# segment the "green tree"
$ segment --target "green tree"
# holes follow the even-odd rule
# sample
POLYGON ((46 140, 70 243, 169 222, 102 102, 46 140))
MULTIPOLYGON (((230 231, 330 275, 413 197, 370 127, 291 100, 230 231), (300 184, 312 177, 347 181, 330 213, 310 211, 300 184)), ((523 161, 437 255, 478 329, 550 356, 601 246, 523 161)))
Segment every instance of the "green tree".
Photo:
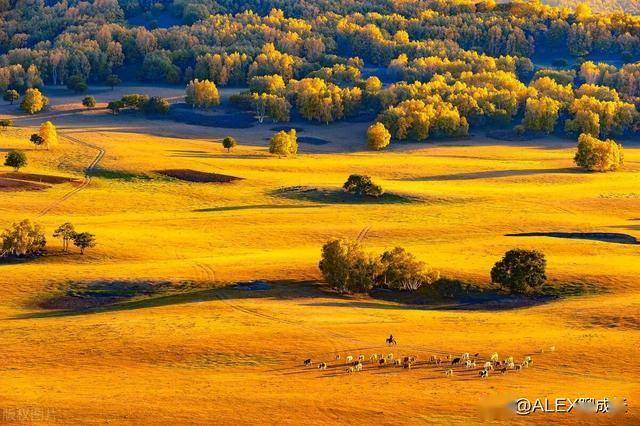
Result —
POLYGON ((79 75, 73 75, 67 79, 66 84, 67 88, 71 90, 76 93, 85 93, 88 89, 87 83, 83 77, 79 75))
POLYGON ((29 88, 25 93, 25 95, 20 105, 20 109, 29 114, 34 114, 44 109, 48 104, 48 98, 43 95, 37 88, 29 88))
POLYGON ((19 169, 27 165, 27 158, 25 153, 21 151, 16 150, 8 151, 5 161, 4 166, 14 167, 15 172, 19 172, 19 169))
POLYGON ((170 104, 168 100, 164 98, 156 96, 152 96, 145 102, 142 108, 146 114, 167 114, 170 109, 170 104))
POLYGON ((73 240, 76 234, 74 226, 71 223, 67 222, 58 227, 53 233, 53 238, 62 238, 63 251, 68 252, 69 242, 73 240))
POLYGON ((227 152, 231 152, 229 151, 237 145, 237 144, 236 140, 232 137, 230 136, 228 136, 223 139, 222 144, 225 149, 227 149, 227 152))
POLYGON ((514 293, 525 293, 536 289, 546 282, 546 260, 543 253, 533 250, 516 249, 506 252, 503 258, 495 264, 491 271, 491 278, 492 282, 498 284, 514 293))
POLYGON ((82 99, 82 105, 88 108, 94 108, 96 105, 96 99, 92 96, 88 96, 82 99))
POLYGON ((392 250, 384 252, 380 258, 380 268, 381 270, 379 278, 380 284, 392 289, 401 290, 408 290, 415 291, 423 285, 432 283, 439 278, 438 274, 428 270, 424 262, 417 260, 414 255, 408 252, 403 247, 397 247, 392 250))
POLYGON ((114 87, 120 85, 122 82, 120 78, 116 75, 115 74, 111 74, 105 79, 105 83, 109 86, 110 86, 113 91, 114 87))
POLYGON ((74 233, 72 240, 74 245, 79 248, 83 255, 85 249, 94 247, 96 244, 95 239, 95 235, 88 232, 82 232, 80 233, 74 233))
POLYGON ((322 248, 321 259, 319 263, 319 268, 326 282, 340 292, 349 292, 362 293, 367 292, 373 288, 376 283, 376 277, 379 271, 379 266, 377 260, 364 252, 358 243, 342 239, 338 239, 327 242, 322 248))
POLYGON ((13 126, 13 120, 6 118, 2 119, 0 119, 0 127, 2 130, 6 130, 9 127, 13 126))
POLYGON ((13 105, 13 103, 19 99, 19 94, 16 90, 11 89, 7 90, 6 90, 3 96, 3 99, 13 105))
POLYGON ((378 198, 382 196, 384 192, 381 186, 374 183, 370 177, 365 175, 352 174, 344 184, 343 187, 345 191, 356 195, 373 197, 378 198))
POLYGON ((40 136, 40 135, 35 133, 30 136, 30 142, 34 144, 36 148, 37 148, 44 144, 45 142, 42 136, 40 136))

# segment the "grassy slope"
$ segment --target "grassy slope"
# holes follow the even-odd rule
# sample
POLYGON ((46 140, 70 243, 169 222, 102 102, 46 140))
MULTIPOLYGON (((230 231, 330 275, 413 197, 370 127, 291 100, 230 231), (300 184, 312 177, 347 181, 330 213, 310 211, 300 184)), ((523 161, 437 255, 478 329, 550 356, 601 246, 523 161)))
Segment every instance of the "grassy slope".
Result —
MULTIPOLYGON (((639 149, 626 148, 626 170, 611 175, 585 174, 571 169, 572 148, 552 140, 538 146, 498 146, 495 141, 474 140, 471 146, 431 146, 380 153, 304 153, 295 159, 274 159, 255 139, 227 155, 211 135, 217 130, 205 129, 200 139, 161 137, 104 128, 98 130, 68 129, 71 134, 107 149, 101 167, 136 174, 166 168, 188 168, 240 176, 247 180, 225 185, 191 184, 157 178, 148 181, 95 178, 88 187, 38 220, 50 233, 57 224, 70 219, 80 229, 95 232, 100 244, 86 255, 50 256, 31 263, 1 266, 0 334, 2 338, 0 406, 41 406, 55 409, 56 419, 67 422, 111 419, 117 422, 204 422, 211 419, 300 423, 345 422, 359 423, 420 421, 463 424, 477 417, 479 406, 518 396, 627 396, 633 409, 639 398, 638 357, 630 356, 639 345, 638 246, 538 237, 505 237, 506 233, 542 231, 621 232, 639 236, 639 149), (367 248, 377 251, 400 244, 447 275, 486 282, 489 269, 505 250, 516 246, 541 249, 548 255, 549 275, 558 283, 586 283, 601 287, 606 293, 575 298, 533 308, 494 312, 413 309, 366 299, 339 299, 302 285, 277 289, 260 298, 239 298, 238 292, 205 292, 102 313, 57 317, 31 318, 33 298, 43 297, 67 280, 87 282, 107 279, 193 281, 204 283, 261 278, 299 281, 319 278, 316 266, 321 244, 330 237, 355 235, 370 225, 367 248), (521 356, 555 344, 556 353, 536 356, 536 367, 525 372, 483 380, 446 379, 437 371, 373 372, 351 376, 328 377, 294 368, 307 355, 329 360, 336 353, 374 352, 390 331, 401 340, 396 352, 496 352, 521 356), (274 189, 295 185, 339 186, 353 172, 371 174, 384 188, 423 198, 421 203, 336 205, 277 197, 274 189)), ((96 153, 65 141, 56 152, 30 152, 30 171, 76 174, 96 153)), ((73 187, 63 184, 45 192, 10 193, 11 203, 0 203, 0 223, 32 216, 73 187)), ((26 145, 24 132, 4 135, 1 149, 26 145)))

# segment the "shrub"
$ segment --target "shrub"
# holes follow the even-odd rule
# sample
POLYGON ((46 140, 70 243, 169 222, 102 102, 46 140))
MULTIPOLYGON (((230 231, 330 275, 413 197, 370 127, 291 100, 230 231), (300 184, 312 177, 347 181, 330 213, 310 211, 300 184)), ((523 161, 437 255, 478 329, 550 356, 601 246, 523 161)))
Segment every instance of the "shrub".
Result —
POLYGON ((170 108, 170 104, 168 100, 164 98, 156 96, 150 98, 143 104, 142 109, 145 113, 150 114, 167 114, 170 108))
POLYGON ((82 99, 82 105, 88 108, 94 108, 96 105, 96 101, 94 97, 92 96, 88 96, 82 99))
POLYGON ((44 144, 44 139, 38 134, 32 134, 30 137, 30 142, 34 144, 36 147, 37 148, 42 145, 44 144))
POLYGON ((533 250, 516 249, 506 252, 503 258, 495 264, 491 271, 491 278, 492 282, 498 284, 514 293, 526 293, 539 287, 546 282, 546 260, 543 253, 533 250))
POLYGON ((391 289, 400 290, 416 290, 422 286, 431 283, 438 278, 438 274, 429 272, 423 262, 417 260, 414 255, 399 246, 392 250, 383 252, 380 258, 380 266, 381 272, 379 276, 379 280, 381 284, 391 289))
POLYGON ((588 134, 584 133, 579 136, 577 150, 574 159, 575 164, 587 170, 601 172, 614 171, 623 165, 623 151, 622 146, 611 139, 601 140, 588 134))
POLYGON ((229 151, 237 145, 237 144, 236 140, 232 137, 230 136, 223 138, 222 144, 225 149, 227 149, 227 152, 231 152, 229 151))
POLYGON ((107 108, 107 109, 111 110, 114 115, 117 115, 120 111, 122 109, 125 107, 124 103, 120 100, 116 100, 118 101, 112 101, 108 103, 107 108))
POLYGON ((384 192, 381 186, 374 184, 369 176, 353 174, 349 176, 348 180, 344 183, 343 188, 348 192, 356 195, 374 197, 378 198, 382 196, 384 192))
POLYGON ((13 167, 16 172, 21 168, 27 165, 27 158, 25 153, 21 151, 15 150, 11 150, 13 151, 8 152, 7 156, 6 156, 4 165, 6 166, 13 167))
POLYGON ((13 120, 6 118, 2 119, 0 119, 0 128, 2 128, 2 130, 6 130, 9 127, 13 126, 13 120))
POLYGON ((150 99, 147 95, 141 94, 126 94, 121 99, 122 105, 126 108, 131 108, 137 110, 142 110, 149 100, 150 99))
POLYGON ((19 223, 15 223, 4 231, 0 237, 2 240, 2 256, 27 256, 40 254, 44 249, 46 242, 44 233, 39 225, 35 224, 32 225, 30 221, 26 219, 19 223))
POLYGON ((385 148, 389 145, 391 139, 391 135, 386 128, 383 123, 375 123, 368 128, 367 133, 367 143, 370 149, 375 150, 381 150, 385 148))
POLYGON ((322 248, 322 253, 319 268, 326 282, 340 292, 348 292, 363 293, 372 289, 376 283, 376 276, 378 272, 378 264, 376 260, 364 252, 358 243, 340 239, 336 239, 328 242, 322 248))
POLYGON ((285 131, 281 131, 276 134, 270 139, 269 152, 276 155, 280 157, 285 156, 296 155, 298 147, 296 130, 292 128, 289 132, 285 131))

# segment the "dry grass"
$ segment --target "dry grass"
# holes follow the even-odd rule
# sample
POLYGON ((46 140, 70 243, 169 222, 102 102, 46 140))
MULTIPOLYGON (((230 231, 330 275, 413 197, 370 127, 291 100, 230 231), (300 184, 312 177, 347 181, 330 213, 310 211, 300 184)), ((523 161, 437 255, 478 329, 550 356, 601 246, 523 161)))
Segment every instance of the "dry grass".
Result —
MULTIPOLYGON (((553 140, 537 146, 505 146, 483 139, 467 141, 470 146, 408 146, 381 153, 357 152, 303 153, 291 160, 269 157, 264 139, 243 140, 244 130, 236 133, 240 146, 228 155, 207 129, 191 137, 152 136, 142 131, 110 129, 106 124, 100 129, 68 128, 64 131, 107 150, 99 168, 119 172, 108 178, 95 175, 88 186, 36 220, 50 232, 65 220, 97 235, 98 246, 85 254, 51 255, 29 263, 1 265, 0 336, 1 407, 51 407, 58 422, 169 423, 374 423, 399 424, 416 423, 467 424, 480 421, 481 407, 517 397, 627 397, 631 409, 627 421, 638 421, 639 382, 638 361, 640 307, 638 246, 600 241, 539 236, 516 237, 505 234, 540 232, 640 234, 640 150, 632 147, 625 151, 627 168, 614 174, 586 174, 572 168, 572 148, 553 140), (447 276, 486 283, 490 267, 508 248, 535 248, 546 252, 552 285, 594 286, 599 294, 569 298, 529 308, 494 311, 482 309, 422 309, 366 298, 340 298, 305 283, 318 279, 317 263, 321 244, 331 237, 355 237, 364 227, 372 227, 365 242, 373 252, 401 244, 447 276), (336 354, 376 353, 390 332, 401 342, 394 353, 430 353, 493 352, 520 357, 554 345, 557 352, 536 355, 533 369, 483 380, 460 377, 448 379, 440 372, 421 369, 372 371, 346 376, 299 369, 303 358, 331 361, 336 354), (52 314, 34 306, 70 283, 87 284, 125 280, 132 283, 164 282, 189 283, 190 291, 145 295, 91 312, 52 314), (388 191, 414 197, 420 202, 371 204, 322 202, 277 196, 277 188, 300 186, 339 188, 351 172, 369 174, 388 191), (227 185, 198 185, 160 178, 152 170, 191 169, 246 178, 227 185), (288 281, 264 293, 209 289, 228 282, 257 279, 288 281), (150 179, 122 179, 118 176, 148 175, 150 179)), ((56 151, 29 151, 30 165, 24 172, 79 177, 95 155, 94 150, 64 140, 56 151)), ((32 217, 72 189, 74 184, 58 184, 46 191, 10 193, 10 202, 0 203, 0 224, 32 217)), ((27 148, 29 129, 3 134, 1 149, 27 148)), ((577 417, 557 415, 554 422, 573 422, 577 417)), ((310 136, 326 137, 328 129, 322 128, 310 136)))

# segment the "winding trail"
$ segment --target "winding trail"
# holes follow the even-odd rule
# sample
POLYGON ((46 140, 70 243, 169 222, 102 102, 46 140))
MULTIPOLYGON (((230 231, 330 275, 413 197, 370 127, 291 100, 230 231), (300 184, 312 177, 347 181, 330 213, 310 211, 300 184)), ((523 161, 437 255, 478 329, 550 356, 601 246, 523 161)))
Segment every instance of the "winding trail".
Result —
POLYGON ((53 209, 68 199, 88 186, 91 181, 90 173, 97 166, 104 156, 106 152, 103 148, 83 141, 75 137, 65 133, 60 133, 60 135, 71 142, 91 148, 98 151, 97 154, 89 165, 85 169, 85 175, 81 183, 58 199, 55 200, 37 214, 36 218, 39 218, 49 213, 53 209))

